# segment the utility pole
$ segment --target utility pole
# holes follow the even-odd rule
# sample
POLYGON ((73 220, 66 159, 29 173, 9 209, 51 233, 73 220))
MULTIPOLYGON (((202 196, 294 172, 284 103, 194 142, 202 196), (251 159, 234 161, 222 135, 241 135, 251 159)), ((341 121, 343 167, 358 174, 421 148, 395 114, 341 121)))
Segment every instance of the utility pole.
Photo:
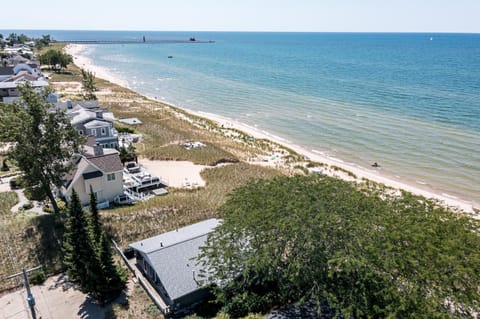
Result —
POLYGON ((37 319, 35 309, 35 300, 31 292, 30 285, 28 277, 28 273, 29 273, 42 268, 42 264, 33 268, 26 270, 24 266, 22 269, 22 272, 12 275, 6 278, 6 279, 10 279, 15 277, 22 276, 24 277, 24 282, 27 292, 27 301, 29 305, 31 311, 32 319, 37 319))

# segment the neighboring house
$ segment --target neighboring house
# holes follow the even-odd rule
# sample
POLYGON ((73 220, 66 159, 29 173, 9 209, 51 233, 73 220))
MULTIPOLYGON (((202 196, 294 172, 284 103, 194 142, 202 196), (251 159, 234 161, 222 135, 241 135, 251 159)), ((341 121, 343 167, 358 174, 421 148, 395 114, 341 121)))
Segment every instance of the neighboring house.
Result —
POLYGON ((29 75, 25 74, 20 74, 15 80, 11 81, 8 80, 0 83, 0 98, 4 101, 2 102, 8 103, 19 98, 20 94, 18 88, 18 84, 23 84, 28 81, 31 84, 35 91, 39 93, 50 84, 43 80, 29 80, 29 75))
POLYGON ((2 82, 8 79, 13 76, 14 76, 14 67, 8 67, 0 66, 0 82, 2 82))
MULTIPOLYGON (((97 103, 84 103, 83 105, 77 102, 74 104, 66 103, 66 113, 71 119, 71 124, 81 135, 88 136, 94 136, 97 144, 98 144, 105 148, 118 148, 118 134, 113 125, 114 119, 113 113, 109 112, 105 109, 100 108, 97 103)), ((56 104, 61 109, 63 108, 63 104, 56 104)))
POLYGON ((32 76, 35 76, 37 80, 38 78, 42 77, 42 73, 41 72, 40 67, 37 63, 33 62, 29 62, 31 63, 20 63, 16 65, 15 66, 13 70, 15 75, 16 75, 22 71, 26 72, 32 76))
MULTIPOLYGON (((90 197, 90 186, 96 195, 99 207, 108 207, 107 203, 114 201, 115 197, 119 196, 123 194, 123 166, 120 159, 118 151, 111 149, 104 149, 99 145, 88 146, 87 144, 84 148, 85 152, 76 159, 74 170, 64 178, 64 186, 58 191, 69 201, 73 188, 77 193, 82 205, 88 205, 90 197)), ((93 142, 93 139, 88 140, 93 142)))
POLYGON ((210 219, 195 224, 140 241, 129 245, 134 250, 137 266, 147 278, 160 295, 165 303, 168 307, 168 313, 175 314, 185 312, 206 298, 209 293, 207 289, 203 288, 199 281, 200 277, 198 275, 201 270, 201 266, 197 264, 195 259, 199 253, 199 248, 205 244, 208 234, 214 231, 221 221, 217 219, 210 219))

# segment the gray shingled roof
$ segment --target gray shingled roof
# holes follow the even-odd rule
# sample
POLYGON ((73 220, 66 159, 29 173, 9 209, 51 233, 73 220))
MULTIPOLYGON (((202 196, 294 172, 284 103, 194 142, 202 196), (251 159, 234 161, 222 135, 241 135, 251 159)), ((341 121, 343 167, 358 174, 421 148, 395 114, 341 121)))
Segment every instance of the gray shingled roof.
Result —
POLYGON ((176 299, 197 290, 201 287, 197 282, 201 267, 196 265, 195 257, 199 255, 199 247, 204 245, 208 235, 211 232, 220 224, 220 220, 216 219, 211 219, 198 223, 131 244, 129 246, 144 253, 151 266, 155 269, 158 277, 172 300, 176 299))
POLYGON ((13 67, 0 67, 0 75, 12 75, 14 74, 13 67))

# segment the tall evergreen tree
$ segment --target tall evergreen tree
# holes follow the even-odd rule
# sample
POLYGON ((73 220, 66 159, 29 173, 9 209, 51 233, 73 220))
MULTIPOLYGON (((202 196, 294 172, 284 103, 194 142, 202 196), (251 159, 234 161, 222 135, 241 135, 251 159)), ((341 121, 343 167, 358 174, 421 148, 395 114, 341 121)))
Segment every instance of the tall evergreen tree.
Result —
POLYGON ((89 204, 90 208, 90 224, 92 239, 94 240, 95 246, 96 247, 100 247, 101 242, 100 244, 102 233, 102 225, 100 220, 99 213, 97 205, 97 199, 95 194, 93 191, 92 186, 90 186, 90 200, 89 204))
POLYGON ((121 292, 125 285, 126 278, 122 274, 121 270, 116 267, 114 262, 108 237, 104 230, 99 217, 99 212, 97 206, 97 199, 91 187, 90 192, 90 218, 89 223, 90 227, 90 237, 96 248, 96 261, 92 261, 92 268, 95 272, 89 277, 89 284, 91 288, 91 292, 95 294, 98 299, 102 301, 121 292))
POLYGON ((120 268, 115 265, 112 254, 111 249, 110 242, 105 232, 102 232, 100 245, 99 250, 99 259, 101 270, 102 278, 98 281, 97 288, 97 292, 100 299, 108 298, 109 296, 113 296, 119 294, 124 287, 126 279, 120 268))
POLYGON ((96 255, 91 242, 88 227, 88 222, 85 216, 77 194, 73 189, 69 206, 63 249, 64 259, 64 264, 67 270, 67 274, 70 276, 71 280, 79 283, 83 290, 88 291, 91 285, 89 283, 89 279, 98 269, 98 265, 95 265, 96 255), (96 266, 97 266, 96 271, 91 269, 96 266))

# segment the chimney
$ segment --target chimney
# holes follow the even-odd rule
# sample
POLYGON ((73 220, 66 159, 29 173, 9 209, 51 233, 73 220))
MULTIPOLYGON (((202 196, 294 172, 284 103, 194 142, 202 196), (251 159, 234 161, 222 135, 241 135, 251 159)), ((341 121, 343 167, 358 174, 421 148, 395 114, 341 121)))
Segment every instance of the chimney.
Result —
POLYGON ((94 156, 99 156, 104 155, 103 148, 102 146, 97 143, 93 146, 94 156))
POLYGON ((103 119, 103 111, 100 111, 96 112, 96 117, 99 119, 103 119))

